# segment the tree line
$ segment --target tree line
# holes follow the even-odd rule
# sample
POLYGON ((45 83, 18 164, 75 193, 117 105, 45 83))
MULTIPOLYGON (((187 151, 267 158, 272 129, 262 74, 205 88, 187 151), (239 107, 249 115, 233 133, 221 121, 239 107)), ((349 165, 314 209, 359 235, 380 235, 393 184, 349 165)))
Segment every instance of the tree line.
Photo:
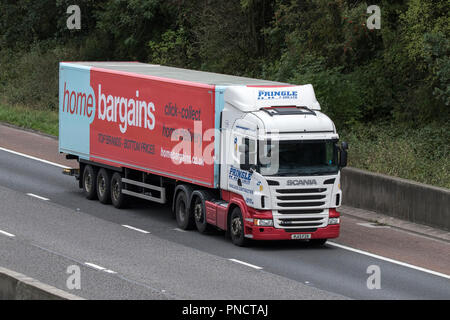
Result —
POLYGON ((340 127, 350 127, 356 124, 381 121, 416 124, 438 121, 448 123, 450 98, 449 17, 450 1, 418 0, 376 1, 340 0, 145 0, 78 0, 81 16, 81 28, 70 30, 67 26, 67 8, 75 2, 71 0, 10 1, 2 0, 0 4, 0 90, 3 101, 12 104, 31 104, 38 108, 57 109, 57 63, 61 60, 131 60, 302 84, 312 83, 323 108, 340 127), (370 29, 366 26, 368 5, 378 5, 381 11, 381 29, 370 29))

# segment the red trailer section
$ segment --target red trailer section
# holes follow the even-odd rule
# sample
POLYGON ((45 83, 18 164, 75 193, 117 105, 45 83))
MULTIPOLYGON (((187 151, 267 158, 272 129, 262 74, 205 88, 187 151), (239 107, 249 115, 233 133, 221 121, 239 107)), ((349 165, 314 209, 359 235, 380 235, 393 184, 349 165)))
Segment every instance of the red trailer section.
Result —
POLYGON ((89 152, 87 160, 118 167, 126 167, 197 184, 213 187, 214 181, 214 133, 215 118, 214 97, 214 86, 190 82, 92 67, 77 66, 76 64, 60 64, 63 69, 60 75, 63 103, 59 110, 67 116, 61 117, 60 151, 77 155, 82 154, 81 149, 85 146, 69 140, 85 135, 81 130, 89 130, 89 152), (90 126, 82 126, 83 116, 90 117, 90 126), (81 83, 87 76, 80 78, 79 73, 89 74, 89 83, 81 83), (65 127, 72 128, 75 134, 65 134, 65 127), (89 86, 93 93, 93 100, 87 90, 80 88, 89 86), (74 149, 79 145, 79 150, 66 150, 65 145, 69 145, 74 149), (174 141, 173 135, 179 138, 174 141))

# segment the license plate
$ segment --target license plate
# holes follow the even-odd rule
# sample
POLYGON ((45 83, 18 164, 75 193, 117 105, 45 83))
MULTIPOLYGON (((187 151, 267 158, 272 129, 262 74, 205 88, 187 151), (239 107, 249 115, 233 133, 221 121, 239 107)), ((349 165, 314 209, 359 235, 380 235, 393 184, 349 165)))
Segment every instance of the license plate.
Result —
POLYGON ((311 238, 311 234, 292 234, 291 237, 291 239, 309 239, 311 238))

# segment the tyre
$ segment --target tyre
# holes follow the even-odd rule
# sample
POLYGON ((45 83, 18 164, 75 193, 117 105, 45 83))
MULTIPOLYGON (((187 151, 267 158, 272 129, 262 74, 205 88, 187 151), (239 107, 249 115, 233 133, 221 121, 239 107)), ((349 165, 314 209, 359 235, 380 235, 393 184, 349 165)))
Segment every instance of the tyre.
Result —
POLYGON ((111 201, 111 195, 110 186, 111 188, 110 179, 110 175, 109 173, 106 169, 102 168, 98 171, 97 178, 97 195, 100 202, 104 204, 109 204, 111 201))
POLYGON ((196 196, 194 201, 193 208, 194 221, 198 231, 201 233, 206 233, 210 231, 211 231, 210 225, 207 223, 206 216, 206 207, 204 201, 200 196, 196 196))
POLYGON ((111 201, 114 207, 119 208, 117 209, 123 208, 126 206, 128 198, 127 195, 123 194, 122 191, 122 175, 118 172, 116 172, 112 175, 111 180, 111 185, 110 189, 111 193, 111 201))
POLYGON ((97 198, 97 193, 96 189, 97 185, 96 180, 97 182, 97 173, 95 169, 91 165, 87 165, 84 167, 83 176, 83 187, 84 193, 87 199, 92 200, 98 199, 97 198))
POLYGON ((194 225, 193 216, 190 211, 189 209, 187 196, 185 192, 181 191, 177 194, 175 204, 175 213, 177 224, 180 229, 185 230, 192 229, 194 225))
POLYGON ((234 208, 231 214, 229 230, 230 230, 230 234, 232 243, 238 246, 243 246, 247 245, 249 241, 248 240, 245 236, 244 231, 244 223, 241 211, 239 207, 235 207, 237 208, 234 208))
POLYGON ((312 239, 308 241, 310 242, 309 243, 314 246, 321 246, 325 244, 327 240, 328 239, 312 239))

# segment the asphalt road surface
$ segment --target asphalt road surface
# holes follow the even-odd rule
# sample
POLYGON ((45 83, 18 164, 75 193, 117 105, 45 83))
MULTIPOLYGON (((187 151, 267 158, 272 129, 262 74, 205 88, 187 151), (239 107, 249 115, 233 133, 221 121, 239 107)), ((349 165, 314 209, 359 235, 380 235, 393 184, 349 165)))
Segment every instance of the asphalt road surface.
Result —
MULTIPOLYGON (((120 210, 108 205, 85 199, 74 178, 62 175, 60 167, 16 154, 0 149, 0 266, 19 272, 66 291, 88 299, 353 299, 450 299, 450 243, 396 230, 363 226, 360 221, 343 215, 342 237, 321 247, 313 247, 305 242, 256 242, 248 248, 236 247, 220 232, 204 235, 194 231, 180 231, 167 206, 134 199, 129 208, 120 210), (80 266, 81 290, 67 288, 68 266, 80 266), (369 267, 380 271, 380 289, 368 289, 369 267)), ((56 142, 46 137, 31 135, 24 140, 32 145, 17 144, 16 151, 38 156, 33 150, 45 150, 40 158, 66 164, 51 153, 56 142)), ((0 147, 12 149, 10 145, 0 130, 0 147)))

